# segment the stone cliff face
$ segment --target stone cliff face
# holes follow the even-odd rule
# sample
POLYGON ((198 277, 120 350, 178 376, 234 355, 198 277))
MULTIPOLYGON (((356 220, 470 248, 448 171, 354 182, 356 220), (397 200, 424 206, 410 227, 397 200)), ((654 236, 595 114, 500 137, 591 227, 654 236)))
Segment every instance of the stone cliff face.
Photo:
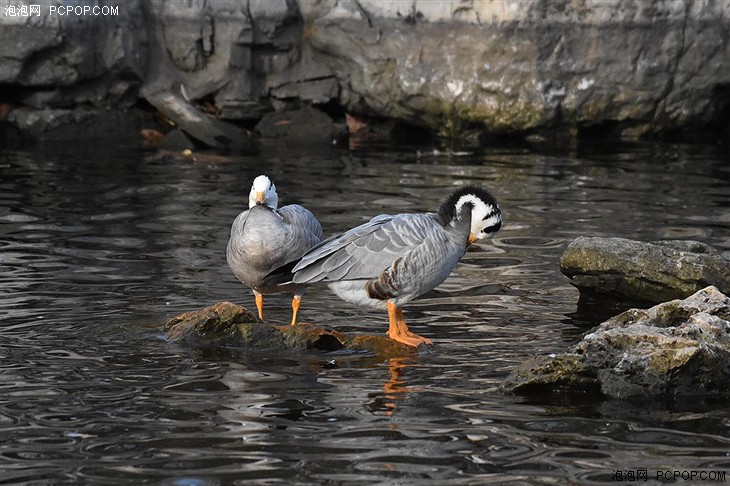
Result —
POLYGON ((526 2, 520 1, 448 2, 362 0, 358 1, 320 2, 304 13, 310 41, 316 50, 326 55, 342 87, 341 101, 351 109, 366 108, 379 114, 416 121, 437 129, 451 118, 481 126, 490 131, 507 132, 559 126, 573 128, 620 121, 627 133, 639 134, 710 122, 726 111, 730 92, 730 4, 724 2, 671 1, 667 2, 578 1, 560 0, 526 2))
POLYGON ((0 117, 25 131, 38 132, 92 115, 101 109, 130 107, 141 98, 167 90, 196 105, 208 104, 220 119, 257 121, 275 105, 337 103, 347 111, 397 119, 447 135, 458 135, 466 129, 496 133, 530 132, 555 129, 576 132, 593 127, 610 128, 627 137, 727 123, 730 104, 730 2, 682 0, 632 2, 597 0, 478 1, 368 0, 247 0, 209 1, 131 0, 118 4, 118 16, 48 15, 52 1, 40 1, 41 16, 0 16, 0 103, 5 104, 0 117))
POLYGON ((128 8, 119 8, 117 16, 72 16, 49 15, 49 8, 57 2, 45 1, 32 2, 41 6, 40 15, 10 15, 8 2, 0 2, 0 102, 4 108, 0 112, 0 129, 7 122, 33 134, 75 122, 92 115, 95 109, 111 108, 122 109, 132 106, 137 100, 137 90, 147 62, 144 30, 140 28, 142 17, 138 2, 131 1, 128 8))

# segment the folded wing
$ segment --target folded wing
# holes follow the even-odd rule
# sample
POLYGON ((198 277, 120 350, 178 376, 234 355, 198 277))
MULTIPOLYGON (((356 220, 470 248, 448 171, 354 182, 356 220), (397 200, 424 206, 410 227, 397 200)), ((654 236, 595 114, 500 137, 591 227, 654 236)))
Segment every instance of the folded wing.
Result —
POLYGON ((295 283, 312 283, 322 281, 332 281, 370 279, 376 278, 398 258, 404 258, 430 238, 442 238, 442 230, 434 214, 402 214, 393 216, 389 215, 381 215, 362 225, 352 229, 341 235, 325 241, 308 252, 293 269, 295 283))

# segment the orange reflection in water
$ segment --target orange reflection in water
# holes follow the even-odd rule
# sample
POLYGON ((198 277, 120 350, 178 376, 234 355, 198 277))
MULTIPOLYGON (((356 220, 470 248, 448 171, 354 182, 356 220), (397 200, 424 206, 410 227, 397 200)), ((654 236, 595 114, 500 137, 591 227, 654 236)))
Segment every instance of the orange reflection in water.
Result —
POLYGON ((384 383, 383 388, 384 396, 386 400, 384 404, 386 416, 392 416, 400 401, 409 393, 422 391, 422 387, 418 386, 408 386, 404 377, 406 368, 414 364, 414 360, 411 358, 398 357, 389 359, 388 364, 388 369, 389 379, 384 383))

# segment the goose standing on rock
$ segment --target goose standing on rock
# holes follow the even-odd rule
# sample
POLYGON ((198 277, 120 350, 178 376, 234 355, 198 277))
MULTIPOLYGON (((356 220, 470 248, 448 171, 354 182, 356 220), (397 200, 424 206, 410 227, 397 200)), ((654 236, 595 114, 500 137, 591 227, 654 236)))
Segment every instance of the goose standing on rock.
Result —
POLYGON ((321 225, 312 213, 301 205, 293 204, 278 209, 278 195, 274 184, 266 175, 259 175, 253 182, 249 195, 249 209, 240 213, 233 223, 227 249, 227 263, 240 281, 252 289, 254 294, 259 317, 263 321, 263 294, 277 292, 293 293, 291 326, 295 324, 303 290, 305 285, 282 281, 288 279, 269 279, 263 284, 262 279, 273 270, 296 262, 311 248, 322 241, 323 235, 321 225))
POLYGON ((438 213, 379 215, 364 224, 323 242, 307 252, 292 270, 294 284, 310 284, 324 281, 342 300, 387 310, 389 317, 388 337, 406 345, 416 347, 421 344, 431 344, 432 340, 410 332, 404 320, 401 308, 406 303, 434 288, 445 280, 473 242, 494 234, 500 229, 502 222, 501 209, 496 201, 485 189, 475 186, 462 186, 454 191, 441 206, 438 213))

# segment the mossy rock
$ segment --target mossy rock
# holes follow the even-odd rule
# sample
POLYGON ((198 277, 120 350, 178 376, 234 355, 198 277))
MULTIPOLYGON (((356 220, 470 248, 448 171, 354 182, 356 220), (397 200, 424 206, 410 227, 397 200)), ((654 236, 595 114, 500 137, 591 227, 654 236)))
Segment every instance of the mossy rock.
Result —
POLYGON ((591 295, 614 296, 655 303, 684 298, 709 285, 717 287, 721 292, 730 293, 730 260, 713 248, 701 242, 675 240, 644 242, 618 238, 578 237, 567 247, 560 260, 560 269, 578 289, 591 295))
POLYGON ((530 360, 513 371, 502 384, 501 391, 524 394, 599 391, 603 395, 615 398, 650 399, 657 397, 715 396, 730 397, 730 299, 715 287, 707 287, 684 299, 663 303, 646 310, 632 309, 604 322, 565 353, 549 355, 530 360))
POLYGON ((293 326, 279 326, 260 321, 255 314, 243 307, 229 302, 220 302, 200 310, 193 311, 177 316, 167 322, 164 327, 170 341, 201 348, 228 347, 267 349, 278 349, 287 348, 297 350, 314 349, 324 351, 349 350, 355 352, 368 352, 378 356, 387 357, 407 356, 416 353, 416 349, 397 342, 385 336, 362 334, 347 335, 334 330, 327 329, 308 323, 299 323, 293 326))
POLYGON ((595 370, 583 363, 580 355, 566 353, 553 356, 545 356, 528 360, 509 375, 507 379, 499 386, 503 392, 507 392, 530 395, 534 394, 561 393, 565 392, 574 393, 600 394, 600 383, 597 377, 595 370))

